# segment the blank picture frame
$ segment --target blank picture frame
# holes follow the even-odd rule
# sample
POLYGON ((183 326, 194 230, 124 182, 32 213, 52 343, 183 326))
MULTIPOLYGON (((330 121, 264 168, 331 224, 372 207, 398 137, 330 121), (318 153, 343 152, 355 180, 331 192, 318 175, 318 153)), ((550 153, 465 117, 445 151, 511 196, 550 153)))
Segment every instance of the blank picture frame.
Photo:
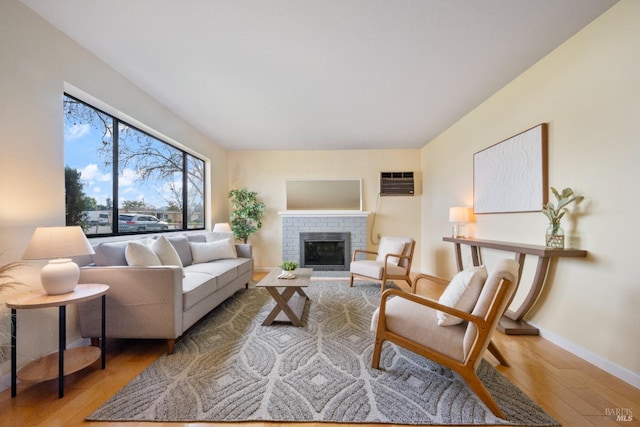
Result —
POLYGON ((548 123, 542 123, 474 154, 473 161, 473 168, 474 214, 529 212, 540 211, 547 200, 548 172, 548 123))

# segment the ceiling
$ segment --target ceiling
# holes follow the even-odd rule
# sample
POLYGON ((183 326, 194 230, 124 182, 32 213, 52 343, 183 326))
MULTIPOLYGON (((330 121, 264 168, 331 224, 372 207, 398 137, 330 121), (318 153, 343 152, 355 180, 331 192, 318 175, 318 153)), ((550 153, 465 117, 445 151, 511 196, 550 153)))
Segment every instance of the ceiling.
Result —
POLYGON ((423 146, 613 5, 617 0, 188 0, 55 0, 21 0, 25 4, 221 146, 232 150, 409 149, 423 146))

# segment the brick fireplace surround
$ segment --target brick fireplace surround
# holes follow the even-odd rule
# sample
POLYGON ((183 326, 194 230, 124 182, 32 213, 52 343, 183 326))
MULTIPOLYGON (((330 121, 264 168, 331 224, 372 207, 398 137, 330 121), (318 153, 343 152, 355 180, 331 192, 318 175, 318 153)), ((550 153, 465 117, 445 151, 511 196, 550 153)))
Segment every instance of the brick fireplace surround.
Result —
POLYGON ((352 253, 355 249, 366 249, 367 245, 367 222, 368 212, 336 211, 326 212, 320 211, 304 212, 287 211, 279 213, 282 219, 282 229, 283 233, 282 242, 282 260, 293 260, 300 263, 300 233, 307 232, 331 233, 346 232, 350 233, 350 248, 352 253))

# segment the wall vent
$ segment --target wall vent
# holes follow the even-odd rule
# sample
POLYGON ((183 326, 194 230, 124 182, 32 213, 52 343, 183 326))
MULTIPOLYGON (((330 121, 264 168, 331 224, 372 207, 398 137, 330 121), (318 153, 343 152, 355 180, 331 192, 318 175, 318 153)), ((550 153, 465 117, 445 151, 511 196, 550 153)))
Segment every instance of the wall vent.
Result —
POLYGON ((414 172, 380 172, 380 196, 414 196, 414 172))

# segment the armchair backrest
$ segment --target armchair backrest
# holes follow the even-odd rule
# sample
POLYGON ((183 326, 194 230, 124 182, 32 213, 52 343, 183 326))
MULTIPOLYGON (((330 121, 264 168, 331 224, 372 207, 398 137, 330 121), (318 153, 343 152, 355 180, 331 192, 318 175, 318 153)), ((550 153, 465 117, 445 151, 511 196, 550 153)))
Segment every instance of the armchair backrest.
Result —
POLYGON ((398 237, 382 236, 379 247, 381 248, 385 247, 387 243, 393 242, 398 243, 403 243, 403 248, 400 254, 409 258, 399 258, 398 266, 406 269, 411 266, 412 259, 415 246, 415 240, 409 237, 398 237))
POLYGON ((474 358, 475 369, 481 360, 481 356, 491 341, 491 336, 502 316, 506 310, 517 285, 519 266, 517 261, 510 259, 501 259, 486 280, 475 306, 471 314, 482 318, 489 323, 488 333, 479 334, 475 325, 471 322, 468 323, 463 342, 465 358, 469 357, 474 358), (477 338, 481 342, 475 342, 477 338))

